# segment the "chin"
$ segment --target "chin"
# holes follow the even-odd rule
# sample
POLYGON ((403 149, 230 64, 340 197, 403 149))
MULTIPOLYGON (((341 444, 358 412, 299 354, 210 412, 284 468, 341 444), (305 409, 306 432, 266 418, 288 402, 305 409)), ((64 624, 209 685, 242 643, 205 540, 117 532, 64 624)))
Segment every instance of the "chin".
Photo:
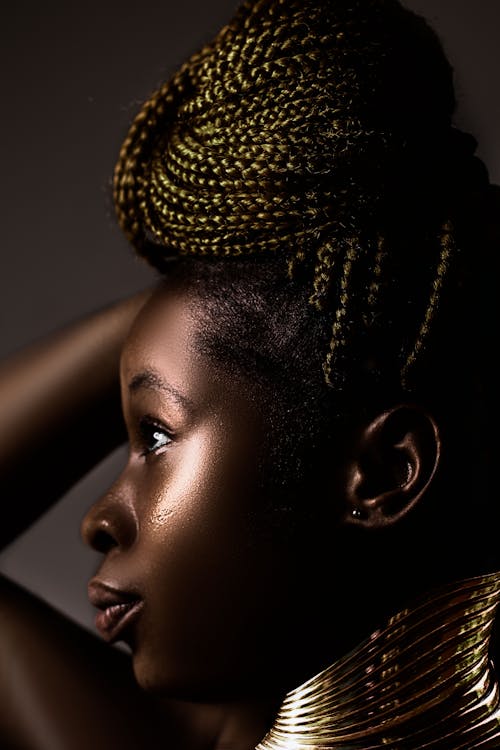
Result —
MULTIPOLYGON (((186 668, 186 664, 181 665, 173 660, 167 664, 161 664, 155 659, 140 652, 135 652, 133 656, 133 669, 136 681, 140 688, 149 694, 166 700, 181 701, 196 703, 216 703, 252 696, 256 687, 255 683, 250 679, 242 680, 242 675, 238 674, 237 680, 226 674, 209 674, 200 669, 200 665, 204 665, 204 660, 200 660, 189 672, 186 668)), ((258 689, 262 690, 262 680, 258 681, 258 689)))
POLYGON ((213 697, 214 691, 209 682, 202 684, 199 674, 195 676, 187 674, 185 669, 171 662, 167 665, 149 655, 136 651, 133 655, 133 670, 137 684, 146 693, 166 699, 193 702, 209 700, 213 697))
POLYGON ((178 675, 172 674, 172 670, 166 670, 158 659, 154 659, 149 655, 144 654, 140 649, 133 652, 132 661, 134 675, 137 683, 142 690, 150 694, 159 695, 166 697, 177 698, 176 694, 179 690, 180 686, 178 675))

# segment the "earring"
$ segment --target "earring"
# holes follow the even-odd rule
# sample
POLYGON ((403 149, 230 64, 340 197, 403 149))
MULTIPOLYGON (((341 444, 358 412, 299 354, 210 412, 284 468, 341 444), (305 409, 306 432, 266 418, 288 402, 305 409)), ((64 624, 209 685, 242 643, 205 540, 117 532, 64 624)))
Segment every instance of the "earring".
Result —
POLYGON ((357 507, 356 507, 352 509, 351 514, 352 518, 359 520, 360 519, 363 517, 362 511, 357 507))

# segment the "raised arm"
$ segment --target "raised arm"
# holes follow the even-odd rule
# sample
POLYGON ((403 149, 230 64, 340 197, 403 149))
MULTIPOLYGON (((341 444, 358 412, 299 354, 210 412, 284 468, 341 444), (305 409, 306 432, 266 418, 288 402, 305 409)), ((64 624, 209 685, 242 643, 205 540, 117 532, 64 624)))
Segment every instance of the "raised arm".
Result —
POLYGON ((134 318, 153 290, 154 286, 90 314, 68 325, 12 356, 0 365, 0 500, 5 509, 0 530, 0 547, 4 546, 35 521, 39 516, 96 463, 126 438, 121 414, 119 390, 119 360, 122 344, 134 318))
MULTIPOLYGON (((0 367, 0 501, 3 505, 1 539, 4 545, 29 525, 97 461, 126 438, 120 411, 118 368, 121 346, 135 316, 152 291, 153 287, 84 317, 9 358, 0 367)), ((79 750, 119 747, 128 750, 159 746, 160 738, 172 738, 177 721, 172 713, 141 692, 134 679, 128 655, 109 646, 26 589, 0 575, 0 747, 11 750, 49 750, 57 746, 79 750)))

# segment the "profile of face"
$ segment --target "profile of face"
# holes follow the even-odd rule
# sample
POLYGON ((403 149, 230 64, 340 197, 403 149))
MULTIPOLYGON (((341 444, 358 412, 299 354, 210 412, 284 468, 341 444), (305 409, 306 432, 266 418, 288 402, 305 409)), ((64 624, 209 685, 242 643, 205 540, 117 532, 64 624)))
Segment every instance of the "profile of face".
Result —
MULTIPOLYGON (((261 690, 264 684, 272 691, 286 688, 321 664, 325 642, 331 644, 334 627, 328 618, 312 616, 323 586, 331 586, 337 518, 335 496, 329 504, 317 500, 326 481, 319 474, 285 490, 291 506, 298 496, 317 506, 314 523, 290 524, 290 508, 273 513, 275 498, 267 446, 274 437, 261 387, 242 377, 227 373, 221 365, 198 351, 197 342, 201 302, 186 290, 157 290, 136 319, 123 348, 120 370, 123 412, 129 438, 128 464, 104 497, 96 501, 83 520, 82 534, 86 542, 104 554, 96 579, 116 589, 135 593, 143 602, 141 613, 120 637, 131 646, 135 676, 143 688, 180 698, 196 699, 261 690)), ((334 492, 334 456, 328 462, 328 492, 334 492)))

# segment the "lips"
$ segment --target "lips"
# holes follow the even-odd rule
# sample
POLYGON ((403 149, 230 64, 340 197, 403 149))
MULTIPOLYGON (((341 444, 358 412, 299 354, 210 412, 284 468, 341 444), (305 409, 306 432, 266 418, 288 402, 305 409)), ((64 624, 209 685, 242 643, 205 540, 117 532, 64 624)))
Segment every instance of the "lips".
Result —
POLYGON ((137 594, 117 589, 96 579, 92 579, 88 586, 88 596, 92 605, 100 610, 95 617, 95 625, 103 639, 109 643, 113 643, 125 637, 125 632, 138 618, 145 602, 137 594))

